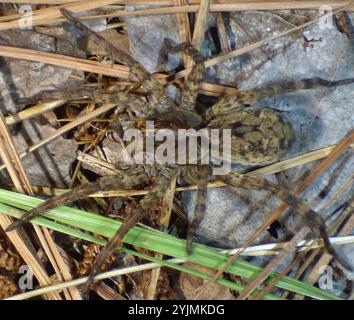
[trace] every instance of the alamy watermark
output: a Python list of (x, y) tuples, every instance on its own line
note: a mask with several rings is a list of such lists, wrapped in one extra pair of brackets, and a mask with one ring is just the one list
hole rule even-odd
[(22, 29), (32, 29), (33, 27), (33, 23), (32, 19), (33, 15), (32, 8), (30, 5), (21, 5), (18, 10), (18, 11), (21, 15), (21, 16), (19, 20), (19, 28)]
[(24, 274), (19, 278), (18, 282), (18, 286), (21, 291), (31, 290), (34, 288), (33, 281), (33, 272), (31, 268), (27, 265), (21, 265), (19, 269), (19, 274)]
[(332, 290), (333, 288), (333, 270), (330, 266), (324, 265), (319, 268), (319, 277), (318, 284), (320, 289), (325, 290)]
[[(203, 128), (198, 130), (194, 129), (179, 129), (176, 131), (169, 129), (161, 129), (155, 130), (155, 126), (153, 121), (146, 121), (145, 137), (141, 130), (133, 128), (124, 130), (123, 141), (130, 142), (123, 150), (123, 158), (126, 164), (178, 164), (182, 165), (189, 164), (213, 164), (213, 175), (223, 175), (231, 172), (231, 129), (221, 129)], [(158, 147), (155, 147), (157, 141)]]

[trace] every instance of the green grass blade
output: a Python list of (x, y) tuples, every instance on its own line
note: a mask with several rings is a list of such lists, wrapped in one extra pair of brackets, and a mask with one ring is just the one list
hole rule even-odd
[[(124, 242), (139, 247), (163, 254), (167, 256), (186, 259), (186, 261), (198, 264), (213, 269), (220, 269), (230, 257), (204, 245), (198, 244), (194, 244), (193, 254), (187, 256), (185, 240), (179, 239), (173, 236), (157, 231), (143, 228), (138, 226), (131, 229), (124, 239)], [(66, 207), (60, 207), (49, 212), (40, 217), (33, 219), (33, 222), (76, 237), (90, 241), (96, 242), (97, 239), (73, 228), (78, 228), (84, 231), (88, 231), (108, 238), (112, 236), (117, 229), (121, 224), (121, 222), (95, 214), (72, 208)], [(277, 287), (302, 295), (316, 299), (335, 300), (341, 299), (327, 292), (312, 286), (290, 278), (285, 277), (277, 283)], [(39, 205), (43, 201), (35, 198), (0, 189), (0, 202), (22, 210), (27, 211)], [(226, 271), (233, 274), (249, 280), (255, 278), (263, 269), (240, 259), (239, 259)], [(12, 209), (4, 205), (0, 205), (0, 213), (19, 218), (22, 214), (20, 211)], [(144, 259), (156, 262), (152, 257), (145, 256)], [(269, 282), (278, 275), (274, 273), (268, 279)], [(177, 265), (169, 266), (176, 269), (185, 267)], [(183, 271), (193, 274), (194, 270), (190, 269)], [(232, 288), (237, 291), (242, 290), (241, 286)], [(199, 273), (195, 276), (208, 277), (207, 275)], [(267, 299), (274, 299), (274, 295), (268, 295)], [(219, 283), (228, 287), (229, 283), (223, 283)], [(162, 264), (165, 262), (159, 260)], [(222, 282), (227, 280), (219, 280)]]

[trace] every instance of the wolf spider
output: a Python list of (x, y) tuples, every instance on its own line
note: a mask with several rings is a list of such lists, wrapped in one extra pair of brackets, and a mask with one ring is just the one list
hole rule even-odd
[[(354, 79), (346, 79), (338, 81), (329, 81), (319, 78), (306, 79), (268, 86), (263, 88), (240, 92), (232, 96), (223, 97), (204, 113), (197, 113), (195, 106), (204, 69), (203, 60), (196, 49), (187, 44), (181, 44), (173, 48), (165, 42), (172, 54), (182, 51), (191, 56), (194, 62), (191, 71), (185, 79), (179, 106), (166, 96), (164, 87), (131, 57), (85, 26), (66, 9), (61, 9), (62, 14), (80, 30), (87, 35), (110, 55), (112, 60), (127, 65), (131, 72), (147, 91), (148, 100), (129, 93), (112, 91), (71, 89), (64, 92), (54, 91), (43, 92), (39, 98), (44, 99), (60, 99), (69, 97), (73, 99), (90, 98), (100, 102), (115, 103), (125, 110), (135, 111), (143, 106), (146, 120), (152, 119), (169, 127), (202, 128), (231, 128), (231, 162), (248, 165), (263, 165), (279, 161), (290, 149), (295, 138), (290, 125), (278, 111), (269, 108), (257, 109), (248, 106), (258, 100), (300, 90), (329, 87), (353, 83)], [(151, 207), (158, 205), (174, 177), (181, 176), (189, 183), (196, 183), (198, 193), (196, 211), (193, 221), (189, 224), (187, 234), (187, 250), (189, 254), (192, 250), (192, 234), (203, 218), (208, 180), (218, 180), (236, 188), (266, 190), (283, 201), (296, 212), (300, 213), (308, 225), (318, 232), (323, 239), (327, 250), (334, 257), (347, 269), (351, 269), (350, 265), (336, 253), (329, 241), (324, 221), (321, 216), (307, 206), (290, 191), (266, 180), (234, 172), (223, 175), (213, 176), (211, 172), (211, 165), (186, 165), (156, 164), (135, 166), (124, 171), (118, 176), (101, 177), (94, 182), (81, 185), (66, 193), (45, 202), (29, 212), (10, 226), (7, 231), (11, 231), (35, 217), (58, 206), (74, 202), (96, 192), (122, 188), (131, 188), (144, 183), (152, 176), (156, 177), (156, 182), (146, 196), (140, 200), (139, 205), (135, 213), (125, 219), (122, 225), (97, 257), (92, 267), (90, 279), (85, 286), (85, 290), (89, 289), (91, 283), (105, 260), (110, 256), (129, 230), (140, 221)]]

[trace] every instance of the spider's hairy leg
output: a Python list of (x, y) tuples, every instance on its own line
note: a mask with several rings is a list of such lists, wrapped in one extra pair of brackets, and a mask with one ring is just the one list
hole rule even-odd
[(354, 83), (354, 78), (345, 79), (336, 81), (331, 81), (316, 77), (314, 78), (298, 80), (270, 85), (262, 88), (257, 88), (250, 90), (237, 92), (235, 95), (222, 97), (219, 101), (212, 106), (207, 117), (210, 118), (220, 115), (226, 115), (243, 106), (252, 104), (262, 99), (274, 97), (293, 92), (304, 90), (322, 88), (333, 88), (338, 86), (350, 84)]
[(48, 211), (62, 205), (71, 203), (84, 198), (98, 191), (107, 191), (122, 188), (130, 188), (145, 182), (149, 178), (145, 172), (136, 172), (135, 174), (118, 176), (101, 177), (95, 183), (87, 183), (79, 186), (66, 193), (43, 202), (42, 204), (28, 212), (21, 218), (10, 225), (6, 230), (8, 232), (17, 228), (35, 217), (40, 215), (47, 211)]
[(194, 231), (198, 228), (205, 215), (206, 204), (207, 190), (208, 179), (209, 171), (207, 166), (199, 166), (197, 170), (198, 171), (197, 192), (197, 203), (195, 212), (193, 220), (189, 224), (187, 232), (187, 253), (190, 254), (192, 253), (192, 244)]
[(318, 231), (323, 240), (326, 250), (345, 268), (349, 271), (353, 270), (352, 266), (347, 261), (341, 257), (339, 255), (330, 242), (324, 219), (315, 211), (309, 208), (297, 197), (290, 192), (276, 184), (274, 184), (264, 179), (245, 175), (238, 173), (231, 173), (226, 175), (217, 177), (217, 179), (233, 187), (246, 189), (265, 190), (269, 192), (283, 201), (296, 212), (300, 213), (305, 221), (313, 230)]
[(115, 91), (104, 90), (97, 88), (89, 88), (80, 87), (76, 88), (69, 88), (62, 90), (53, 90), (43, 91), (31, 97), (17, 100), (20, 103), (36, 103), (48, 100), (76, 100), (91, 99), (97, 102), (104, 103), (112, 103), (117, 104), (119, 112), (123, 112), (127, 110), (135, 112), (137, 110), (146, 110), (148, 105), (146, 99), (143, 97), (132, 94), (128, 92), (113, 90)]
[(171, 54), (176, 53), (183, 52), (190, 56), (193, 60), (193, 64), (191, 70), (187, 76), (185, 80), (180, 103), (180, 107), (185, 109), (194, 110), (198, 93), (204, 70), (205, 70), (204, 60), (200, 54), (191, 44), (187, 43), (182, 43), (176, 46), (172, 46), (172, 45), (168, 39), (165, 39), (163, 45)]
[(94, 99), (98, 90), (97, 88), (88, 88), (78, 87), (76, 88), (68, 88), (60, 90), (48, 90), (40, 92), (30, 97), (26, 98), (21, 98), (17, 99), (17, 103), (26, 104), (42, 102), (48, 100), (75, 100), (90, 99)]
[(87, 292), (93, 282), (95, 276), (99, 273), (104, 262), (110, 257), (129, 230), (133, 227), (143, 218), (150, 208), (159, 204), (172, 179), (178, 174), (178, 169), (171, 167), (164, 167), (157, 177), (155, 185), (153, 187), (145, 197), (139, 202), (139, 206), (134, 213), (134, 214), (126, 218), (121, 226), (97, 256), (91, 268), (89, 277), (82, 290), (83, 293)]
[(169, 101), (165, 94), (164, 88), (155, 78), (151, 76), (147, 70), (130, 56), (110, 43), (104, 38), (81, 23), (79, 19), (73, 16), (73, 14), (68, 10), (64, 8), (59, 9), (63, 15), (69, 20), (74, 23), (77, 28), (85, 34), (100, 48), (104, 51), (108, 53), (113, 61), (117, 61), (124, 64), (128, 66), (130, 70), (133, 74), (142, 84), (148, 92), (151, 98), (151, 105), (158, 108), (159, 104), (163, 103), (167, 103)]

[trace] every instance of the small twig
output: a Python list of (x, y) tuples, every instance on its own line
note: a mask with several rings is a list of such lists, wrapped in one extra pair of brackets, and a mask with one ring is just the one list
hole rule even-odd
[[(177, 14), (177, 18), (181, 42), (190, 43), (191, 43), (192, 40), (190, 26), (188, 15), (187, 13), (179, 13), (181, 14)], [(174, 5), (178, 6), (187, 5), (189, 5), (188, 4), (187, 0), (174, 0)], [(184, 62), (184, 66), (189, 66), (190, 60), (189, 56), (185, 54), (182, 54), (183, 62)]]
[[(85, 283), (90, 277), (84, 277), (75, 280), (63, 282), (58, 284), (30, 291), (22, 294), (16, 295), (4, 300), (22, 300), (32, 298), (47, 293), (54, 292), (62, 290), (66, 288), (72, 287), (79, 286)], [(95, 277), (94, 280), (97, 281), (126, 274), (148, 270), (161, 267), (161, 265), (157, 263), (146, 263), (148, 264), (139, 265), (106, 272), (100, 274)], [(185, 263), (185, 260), (181, 259), (171, 259), (166, 262), (177, 264)]]
[(261, 273), (257, 275), (256, 279), (252, 280), (247, 286), (240, 294), (237, 298), (237, 300), (244, 300), (248, 298), (252, 293), (273, 271), (287, 256), (295, 251), (298, 242), (306, 237), (311, 231), (311, 230), (308, 226), (304, 226), (291, 240), (285, 248), (274, 258), (267, 265), (262, 271)]
[(117, 168), (112, 164), (99, 158), (83, 152), (79, 151), (78, 153), (77, 160), (93, 168), (95, 168), (99, 170), (102, 175), (115, 175), (120, 174), (123, 172)]
[(210, 9), (210, 0), (205, 0), (200, 3), (197, 13), (196, 17), (196, 21), (192, 39), (192, 44), (195, 49), (200, 50), (201, 45), (204, 39), (205, 33), (205, 29), (208, 17), (208, 13)]
[(223, 53), (227, 53), (231, 51), (231, 47), (230, 47), (226, 30), (224, 22), (222, 13), (218, 12), (220, 13), (216, 13), (216, 25), (221, 45), (221, 52)]
[[(317, 262), (310, 273), (306, 276), (306, 283), (308, 283), (312, 284), (316, 282), (319, 276), (318, 271), (321, 266), (328, 265), (332, 259), (332, 256), (325, 252), (322, 255)], [(349, 214), (351, 215), (349, 219), (342, 227), (338, 233), (338, 236), (344, 236), (348, 234), (353, 231), (354, 225), (354, 214), (353, 216), (354, 208), (354, 200), (352, 200), (350, 204), (348, 206)]]
[(291, 262), (281, 273), (277, 275), (275, 279), (272, 280), (264, 289), (259, 291), (259, 293), (251, 297), (250, 296), (250, 300), (262, 300), (262, 299), (266, 294), (270, 293), (280, 280), (282, 280), (288, 273), (292, 271), (292, 269), (297, 266), (296, 265), (300, 263), (300, 261), (304, 258), (301, 256), (299, 256)]
[(12, 125), (27, 119), (30, 119), (61, 106), (67, 102), (64, 100), (54, 100), (56, 101), (52, 101), (38, 104), (34, 106), (19, 112), (18, 114), (10, 115), (5, 118), (6, 124), (8, 125)]
[[(335, 9), (347, 5), (349, 1), (278, 1), (249, 2), (251, 1), (232, 3), (211, 4), (210, 9), (211, 12), (243, 11), (260, 10), (312, 9), (318, 10), (321, 6), (328, 5)], [(91, 0), (85, 0), (72, 3), (60, 5), (53, 7), (36, 10), (33, 11), (32, 24), (34, 26), (42, 24), (51, 24), (64, 21), (60, 13), (59, 8), (66, 8), (73, 12), (78, 12), (87, 11), (107, 5), (117, 3), (117, 1)], [(172, 14), (187, 13), (192, 13), (197, 12), (200, 6), (199, 4), (194, 4), (183, 6), (173, 6), (158, 8), (129, 11), (120, 11), (114, 14), (107, 14), (95, 17), (93, 18), (112, 17), (120, 17), (146, 15)], [(19, 20), (22, 15), (16, 14), (11, 16), (6, 17), (7, 21), (0, 23), (0, 30), (15, 28), (19, 27)], [(142, 1), (131, 2), (123, 1), (120, 3), (133, 4), (139, 4), (147, 5), (149, 1)], [(150, 1), (150, 3), (158, 5), (159, 2)], [(352, 11), (352, 4), (347, 9)], [(173, 4), (172, 0), (168, 3)], [(164, 1), (163, 5), (167, 5)]]
[[(7, 127), (1, 112), (0, 113), (0, 156), (4, 162), (11, 178), (17, 190), (23, 193), (26, 191), (28, 181), (26, 181), (26, 177), (24, 173), (23, 168), (18, 158)], [(16, 231), (8, 233), (9, 238), (23, 259), (32, 270), (41, 285), (49, 285), (51, 282), (48, 275), (37, 259), (32, 249), (28, 243), (22, 239), (25, 234), (23, 230), (20, 236), (20, 231)], [(4, 230), (13, 222), (9, 217), (0, 215), (0, 225)], [(57, 300), (61, 300), (61, 297), (57, 294), (54, 293), (47, 296), (52, 299)]]

